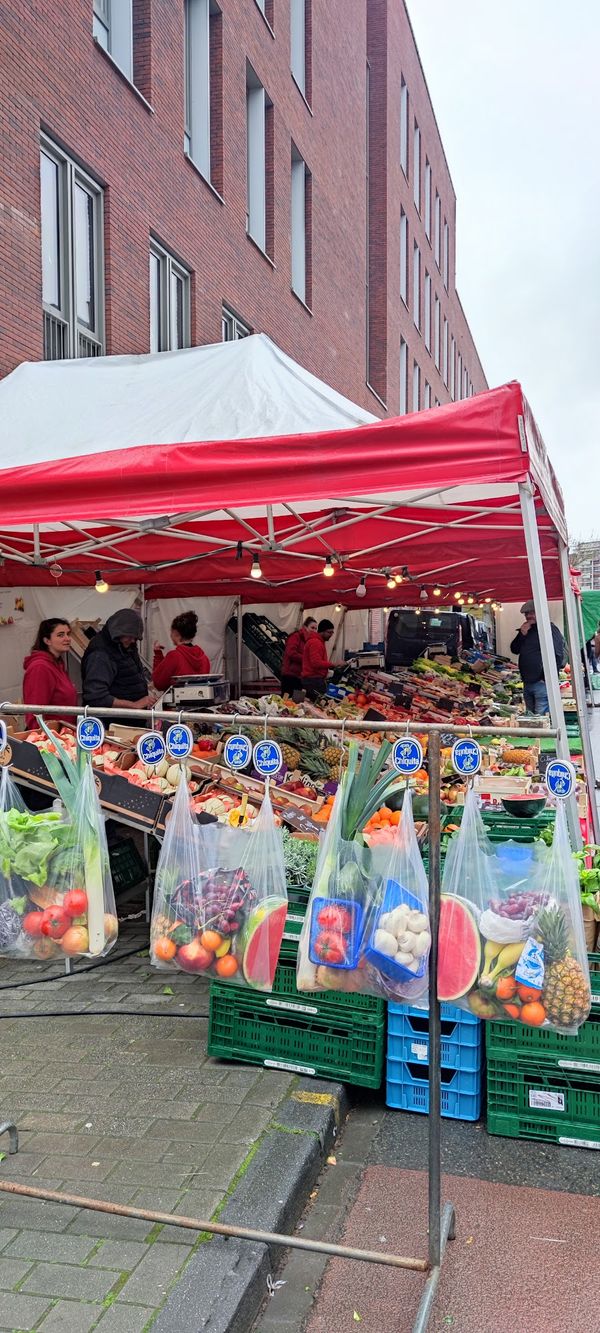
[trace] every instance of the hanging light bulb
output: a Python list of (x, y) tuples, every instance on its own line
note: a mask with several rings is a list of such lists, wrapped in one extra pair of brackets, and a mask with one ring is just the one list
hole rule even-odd
[(454, 594), (455, 601), (456, 600), (460, 602), (460, 601), (462, 597), (462, 593), (460, 590), (456, 590)]
[(421, 614), (421, 610), (418, 606), (416, 609), (415, 607), (415, 614), (416, 616), (420, 616)]
[(356, 596), (363, 599), (366, 595), (366, 586), (365, 577), (364, 575), (356, 589)]
[(336, 602), (334, 609), (336, 613), (341, 613), (342, 609), (342, 608), (341, 604), (337, 603)]
[(387, 580), (387, 587), (391, 590), (395, 590), (396, 586), (396, 577), (390, 574)]
[(474, 604), (475, 600), (474, 596), (470, 593), (467, 598), (467, 604), (471, 606)]
[(462, 607), (465, 603), (465, 600), (463, 596), (461, 595), (458, 600), (458, 604)]
[(255, 554), (253, 558), (252, 565), (250, 573), (252, 578), (257, 580), (262, 578), (262, 570), (258, 554)]
[(401, 573), (397, 573), (393, 576), (394, 580), (394, 584), (398, 586), (399, 585), (403, 582), (403, 576)]
[(490, 605), (492, 601), (492, 598), (488, 596), (488, 597), (485, 598), (485, 605)]
[(491, 609), (493, 612), (497, 612), (499, 608), (497, 604), (498, 603), (493, 602), (491, 605)]
[(109, 585), (103, 577), (101, 571), (95, 571), (95, 590), (99, 593), (103, 594), (109, 591)]
[(62, 567), (58, 563), (54, 563), (49, 567), (49, 572), (58, 583), (58, 581), (62, 575), (63, 571)]
[(436, 585), (433, 589), (433, 596), (436, 597), (440, 597), (441, 595), (441, 591), (440, 587)]
[(335, 572), (333, 561), (331, 556), (328, 556), (324, 565), (323, 569), (323, 573), (325, 577), (332, 577)]
[(419, 595), (421, 602), (426, 602), (428, 596), (426, 588), (423, 584), (420, 589)]
[(386, 606), (384, 606), (383, 609), (384, 614), (389, 614), (390, 608)]

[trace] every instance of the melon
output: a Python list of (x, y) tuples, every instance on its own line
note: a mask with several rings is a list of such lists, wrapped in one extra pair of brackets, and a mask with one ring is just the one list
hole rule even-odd
[(440, 913), (438, 947), (438, 997), (440, 1001), (454, 1003), (469, 992), (477, 981), (481, 964), (481, 944), (478, 926), (473, 914), (466, 903), (454, 896), (442, 894), (440, 902)]
[(265, 900), (253, 909), (236, 942), (235, 949), (237, 956), (242, 958), (242, 968), (244, 977), (248, 985), (259, 990), (271, 991), (278, 959), (287, 913), (287, 899), (271, 897)]

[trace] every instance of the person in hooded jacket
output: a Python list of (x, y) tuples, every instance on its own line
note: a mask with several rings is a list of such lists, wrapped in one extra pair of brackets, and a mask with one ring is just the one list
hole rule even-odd
[(176, 616), (171, 625), (170, 636), (174, 648), (165, 655), (162, 645), (157, 641), (154, 645), (154, 653), (152, 677), (154, 686), (160, 691), (166, 690), (176, 676), (209, 674), (211, 669), (210, 660), (201, 648), (193, 643), (197, 632), (198, 618), (194, 612), (188, 611)]
[[(71, 642), (70, 624), (66, 619), (56, 617), (41, 621), (31, 653), (24, 660), (23, 698), (24, 704), (75, 707), (78, 701), (76, 688), (68, 675), (65, 658)], [(74, 721), (73, 717), (50, 716), (47, 720), (51, 727), (58, 722)], [(32, 713), (25, 716), (26, 728), (35, 727), (35, 717)]]
[(143, 622), (138, 612), (132, 609), (123, 609), (109, 617), (103, 629), (94, 636), (86, 649), (82, 660), (83, 702), (91, 707), (116, 707), (128, 709), (150, 707), (154, 701), (148, 690), (148, 679), (137, 648), (137, 641), (143, 638)]

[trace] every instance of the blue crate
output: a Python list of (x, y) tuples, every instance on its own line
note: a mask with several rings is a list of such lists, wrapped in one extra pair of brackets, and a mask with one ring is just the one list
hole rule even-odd
[[(388, 1057), (386, 1079), (386, 1104), (389, 1108), (428, 1114), (429, 1108), (428, 1067), (407, 1063)], [(443, 1117), (474, 1122), (479, 1119), (481, 1113), (483, 1088), (482, 1069), (476, 1072), (453, 1070), (441, 1068), (441, 1113)]]
[[(485, 1051), (482, 1022), (473, 1015), (464, 1015), (462, 1010), (449, 1006), (442, 1006), (441, 1026), (441, 1066), (446, 1069), (477, 1072), (481, 1069)], [(429, 1061), (429, 1019), (427, 1011), (391, 1003), (388, 1006), (388, 1057), (407, 1063), (427, 1065)], [(455, 1017), (449, 1017), (442, 1012), (447, 1008), (452, 1008)]]

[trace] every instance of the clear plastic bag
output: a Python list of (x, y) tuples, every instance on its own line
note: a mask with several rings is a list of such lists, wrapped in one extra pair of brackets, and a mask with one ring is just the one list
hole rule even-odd
[(299, 990), (336, 990), (417, 1002), (427, 991), (430, 942), (427, 880), (416, 837), (410, 791), (405, 792), (402, 817), (391, 844), (369, 848), (355, 840), (348, 842), (341, 837), (342, 796), (338, 793), (323, 841), (298, 950), (297, 985)]
[(443, 875), (438, 960), (438, 997), (488, 1020), (521, 1022), (527, 1026), (550, 1026), (564, 1032), (575, 1032), (587, 1017), (592, 1003), (576, 864), (571, 853), (564, 806), (558, 805), (551, 855), (534, 850), (525, 862), (518, 857), (509, 870), (500, 846), (495, 853), (486, 835), (477, 806), (477, 795), (471, 790), (467, 794), (461, 828), (450, 842)]
[(27, 810), (18, 792), (4, 769), (0, 783), (0, 953), (15, 957), (45, 959), (100, 955), (108, 952), (116, 940), (118, 929), (103, 819), (91, 766), (86, 761), (74, 799), (71, 819), (63, 812), (51, 810), (36, 814)]
[(271, 801), (267, 790), (258, 816), (250, 827), (233, 827), (228, 824), (198, 824), (191, 809), (188, 785), (182, 778), (178, 788), (157, 867), (151, 934), (151, 953), (153, 964), (206, 975), (264, 991), (272, 990), (287, 911), (287, 898), (282, 836), (275, 823)]

